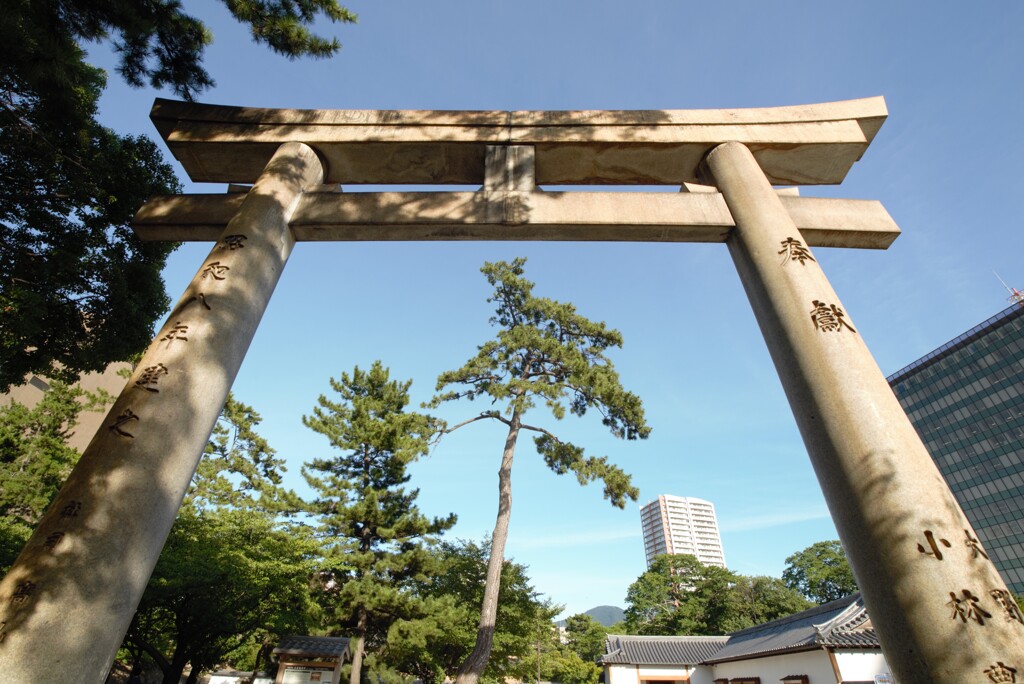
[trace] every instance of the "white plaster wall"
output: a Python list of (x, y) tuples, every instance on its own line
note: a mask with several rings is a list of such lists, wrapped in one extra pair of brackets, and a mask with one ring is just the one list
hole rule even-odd
[(783, 676), (801, 674), (809, 676), (809, 684), (836, 684), (837, 681), (828, 654), (823, 650), (812, 651), (723, 663), (714, 665), (714, 678), (725, 678), (759, 676), (763, 684), (777, 683)]
[(851, 680), (872, 681), (876, 674), (891, 674), (890, 668), (880, 650), (876, 650), (870, 651), (839, 651), (835, 653), (837, 662), (844, 680)]
[(668, 680), (683, 680), (689, 677), (692, 668), (688, 668), (684, 666), (641, 666), (637, 668), (638, 672), (638, 679), (654, 679), (663, 681)]
[(713, 684), (714, 676), (714, 672), (712, 666), (697, 666), (691, 674), (690, 684)]
[(619, 665), (612, 665), (606, 666), (607, 672), (606, 684), (639, 684), (636, 667), (633, 665), (627, 665), (621, 664)]
[[(248, 680), (248, 674), (232, 675), (213, 674), (210, 678), (209, 684), (242, 684)], [(273, 684), (273, 678), (261, 676), (256, 677), (254, 684)]]
[(642, 679), (654, 679), (667, 684), (669, 680), (678, 681), (686, 680), (693, 670), (684, 666), (647, 666), (625, 665), (611, 665), (607, 667), (608, 673), (608, 684), (639, 684)]

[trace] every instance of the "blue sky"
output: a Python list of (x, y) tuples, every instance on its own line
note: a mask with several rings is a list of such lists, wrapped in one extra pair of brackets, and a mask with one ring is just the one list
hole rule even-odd
[[(219, 85), (199, 97), (202, 102), (267, 107), (366, 109), (679, 109), (779, 106), (883, 95), (890, 118), (841, 187), (802, 188), (802, 195), (879, 199), (905, 232), (888, 251), (817, 250), (816, 255), (884, 373), (890, 374), (1006, 306), (1006, 293), (993, 274), (1024, 288), (1020, 210), (1024, 57), (1024, 3), (796, 2), (583, 2), (522, 0), (514, 3), (389, 1), (349, 3), (361, 18), (358, 26), (322, 26), (345, 44), (335, 59), (289, 61), (255, 45), (215, 2), (184, 3), (212, 28), (215, 39), (205, 62)], [(728, 566), (744, 574), (780, 575), (787, 555), (836, 534), (788, 406), (726, 249), (722, 245), (545, 243), (310, 243), (297, 246), (235, 384), (236, 396), (263, 414), (262, 432), (287, 461), (295, 487), (301, 462), (329, 453), (326, 441), (300, 424), (332, 377), (380, 358), (398, 379), (412, 378), (415, 403), (429, 399), (438, 373), (459, 366), (490, 336), (488, 286), (478, 271), (483, 262), (524, 256), (538, 295), (575, 302), (580, 312), (622, 331), (626, 345), (611, 356), (626, 386), (643, 398), (653, 433), (648, 441), (622, 443), (605, 434), (597, 418), (531, 418), (631, 471), (644, 503), (660, 494), (696, 496), (716, 503)], [(546, 471), (528, 442), (517, 452), (509, 556), (529, 566), (536, 588), (573, 613), (601, 604), (623, 605), (626, 588), (645, 569), (637, 505), (618, 511), (602, 499), (600, 489)], [(446, 438), (413, 472), (427, 514), (458, 513), (457, 537), (480, 539), (491, 530), (496, 508), (496, 475), (504, 434), (501, 426), (475, 423)], [(103, 121), (118, 130), (158, 137), (147, 117), (154, 97), (170, 94), (126, 88), (114, 73), (101, 104)], [(171, 298), (177, 299), (208, 251), (209, 244), (189, 244), (174, 254), (164, 275)], [(455, 422), (484, 408), (464, 403), (438, 413)], [(105, 46), (91, 50), (100, 65), (114, 63)], [(223, 192), (223, 186), (188, 185), (188, 192)]]

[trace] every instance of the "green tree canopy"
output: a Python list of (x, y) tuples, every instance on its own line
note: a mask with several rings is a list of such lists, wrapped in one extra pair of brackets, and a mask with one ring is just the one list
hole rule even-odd
[(842, 546), (839, 540), (829, 540), (816, 543), (792, 555), (787, 558), (783, 578), (787, 586), (798, 591), (812, 601), (819, 604), (839, 599), (859, 590)]
[(578, 614), (567, 617), (565, 627), (568, 647), (580, 657), (583, 661), (593, 663), (605, 652), (605, 645), (608, 632), (606, 628), (589, 615), (583, 614)]
[(787, 586), (782, 579), (768, 576), (747, 576), (739, 575), (734, 590), (738, 593), (743, 612), (750, 620), (752, 625), (760, 624), (781, 618), (810, 608), (812, 604), (798, 592)]
[(198, 509), (227, 508), (254, 510), (269, 514), (279, 513), (284, 515), (305, 511), (305, 504), (295, 493), (282, 486), (282, 474), (286, 470), (284, 461), (256, 430), (262, 418), (253, 408), (239, 401), (231, 393), (214, 427), (183, 505)]
[[(457, 675), (459, 668), (474, 647), (491, 553), (487, 545), (466, 541), (443, 541), (433, 550), (439, 561), (439, 572), (416, 581), (412, 589), (422, 601), (423, 610), (418, 617), (396, 621), (388, 632), (387, 644), (380, 657), (381, 662), (392, 670), (417, 677), (427, 684), (438, 684)], [(496, 616), (492, 655), (483, 675), (487, 681), (501, 681), (522, 672), (532, 672), (536, 667), (522, 664), (535, 652), (538, 625), (549, 624), (559, 609), (540, 598), (532, 586), (525, 566), (506, 559), (502, 564), (499, 601)]]
[[(82, 43), (110, 39), (119, 56), (119, 72), (131, 86), (152, 85), (188, 98), (214, 84), (201, 62), (211, 34), (201, 21), (185, 13), (180, 0), (9, 0), (0, 13), (0, 204), (0, 390), (22, 383), (30, 372), (73, 381), (80, 372), (101, 370), (111, 362), (125, 360), (144, 349), (152, 337), (152, 326), (169, 304), (159, 275), (174, 244), (140, 242), (128, 226), (132, 215), (148, 197), (180, 190), (172, 170), (148, 138), (120, 135), (96, 122), (97, 103), (107, 75), (86, 62)], [(289, 57), (332, 55), (339, 47), (337, 41), (319, 36), (308, 28), (321, 16), (336, 22), (354, 21), (354, 16), (333, 0), (221, 0), (236, 19), (251, 26), (253, 39)]]
[(153, 322), (168, 308), (160, 273), (174, 244), (140, 242), (128, 226), (136, 209), (152, 195), (178, 191), (179, 186), (170, 167), (164, 163), (155, 145), (146, 138), (119, 135), (93, 121), (104, 78), (100, 72), (83, 65), (82, 70), (88, 77), (73, 90), (77, 101), (66, 109), (47, 111), (50, 103), (34, 92), (5, 93), (16, 102), (0, 108), (0, 226), (0, 390), (22, 383), (30, 372), (73, 381), (80, 371), (98, 371), (143, 349), (151, 339)]
[(546, 659), (550, 673), (548, 679), (565, 684), (597, 684), (602, 670), (597, 664), (597, 660), (605, 653), (605, 645), (608, 632), (605, 627), (587, 614), (577, 614), (567, 617), (565, 624), (565, 644), (557, 640)]
[(256, 430), (261, 418), (252, 408), (229, 396), (123, 644), (133, 659), (133, 671), (141, 671), (144, 653), (161, 671), (164, 684), (177, 684), (186, 665), (191, 664), (190, 684), (205, 670), (246, 653), (255, 660), (244, 664), (256, 668), (260, 660), (267, 662), (269, 648), (282, 634), (309, 631), (318, 617), (314, 589), (319, 551), (311, 529), (300, 522), (283, 519), (280, 514), (292, 511), (298, 496), (280, 486), (283, 462)]
[[(53, 98), (56, 103), (73, 101), (77, 74), (83, 62), (82, 43), (109, 40), (119, 56), (118, 72), (131, 86), (140, 87), (147, 84), (157, 89), (167, 88), (187, 99), (215, 84), (203, 65), (204, 50), (214, 37), (202, 21), (186, 13), (179, 0), (11, 0), (0, 19), (0, 34), (4, 35), (0, 62), (19, 75), (30, 87)], [(340, 42), (314, 34), (309, 27), (321, 17), (334, 22), (355, 22), (356, 16), (333, 0), (221, 0), (236, 20), (250, 26), (252, 39), (289, 58), (331, 56), (340, 49)]]
[(645, 635), (722, 635), (797, 612), (811, 606), (798, 593), (782, 585), (781, 580), (764, 577), (746, 577), (720, 567), (704, 565), (693, 556), (664, 554), (656, 557), (648, 569), (627, 589), (626, 627), (630, 633)]
[(421, 514), (415, 503), (419, 491), (403, 487), (410, 480), (406, 466), (428, 452), (436, 421), (426, 415), (407, 411), (411, 381), (391, 381), (389, 371), (377, 360), (367, 372), (356, 367), (351, 374), (343, 373), (340, 380), (330, 379), (331, 388), (340, 396), (337, 402), (321, 395), (311, 417), (303, 417), (304, 425), (325, 436), (338, 453), (328, 458), (316, 459), (303, 468), (304, 477), (317, 494), (311, 510), (320, 518), (319, 534), (327, 552), (327, 571), (333, 588), (327, 592), (330, 628), (351, 637), (351, 684), (360, 684), (364, 650), (380, 648), (393, 621), (423, 611), (409, 588), (410, 584), (440, 570), (428, 548), (436, 537), (455, 524), (455, 515), (431, 519)]
[(178, 684), (186, 664), (192, 665), (188, 683), (195, 683), (202, 672), (231, 658), (231, 654), (252, 640), (263, 641), (268, 634), (277, 637), (287, 632), (306, 632), (313, 624), (311, 617), (316, 614), (310, 584), (315, 572), (315, 548), (309, 535), (293, 526), (281, 525), (258, 511), (236, 509), (199, 510), (187, 506), (180, 512), (126, 637), (129, 650), (145, 652), (163, 672), (162, 684)]
[(605, 350), (622, 345), (621, 334), (578, 314), (572, 305), (532, 295), (534, 284), (524, 277), (525, 258), (510, 262), (486, 263), (481, 269), (495, 293), (487, 300), (497, 306), (490, 323), (499, 327), (496, 339), (485, 342), (463, 367), (440, 374), (436, 395), (429, 405), (435, 407), (444, 402), (481, 397), (502, 408), (490, 409), (447, 430), (451, 431), (472, 422), (486, 420), (499, 422), (507, 428), (499, 475), (499, 508), (491, 542), (491, 556), (482, 606), (476, 646), (461, 668), (457, 684), (475, 684), (486, 667), (491, 651), (499, 593), (500, 574), (511, 511), (511, 468), (520, 431), (536, 432), (535, 447), (550, 469), (559, 474), (574, 473), (580, 485), (599, 480), (604, 484), (604, 496), (621, 508), (627, 500), (635, 500), (638, 493), (627, 474), (604, 457), (588, 457), (580, 447), (559, 439), (552, 431), (523, 421), (539, 402), (557, 419), (563, 418), (567, 410), (580, 417), (593, 408), (601, 414), (603, 424), (617, 437), (628, 439), (646, 438), (650, 431), (645, 422), (640, 398), (624, 389)]

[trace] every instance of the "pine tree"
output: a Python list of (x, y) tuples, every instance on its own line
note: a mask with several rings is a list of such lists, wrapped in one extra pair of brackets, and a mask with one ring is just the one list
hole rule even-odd
[[(590, 408), (602, 414), (602, 423), (619, 439), (646, 438), (650, 431), (645, 422), (640, 398), (622, 388), (617, 374), (604, 352), (623, 343), (619, 332), (579, 315), (572, 305), (532, 295), (533, 283), (523, 277), (525, 258), (511, 262), (486, 263), (481, 270), (495, 290), (489, 300), (498, 306), (491, 323), (499, 326), (497, 338), (479, 346), (478, 353), (461, 368), (441, 374), (436, 385), (439, 393), (428, 405), (434, 408), (447, 401), (485, 397), (505, 410), (488, 410), (445, 431), (449, 432), (476, 421), (492, 419), (508, 427), (499, 474), (499, 508), (491, 542), (490, 557), (476, 646), (461, 668), (456, 684), (475, 684), (486, 667), (492, 647), (499, 594), (500, 576), (511, 511), (511, 468), (520, 431), (536, 431), (535, 446), (549, 468), (558, 474), (574, 473), (580, 484), (602, 480), (605, 497), (620, 508), (639, 494), (626, 473), (603, 457), (586, 457), (582, 448), (562, 440), (547, 429), (522, 422), (529, 411), (541, 401), (556, 419), (564, 418), (567, 403), (569, 412), (582, 417)], [(451, 385), (459, 389), (441, 392)]]
[(406, 410), (411, 382), (391, 381), (389, 371), (378, 361), (367, 372), (356, 367), (351, 375), (343, 373), (340, 380), (330, 379), (331, 388), (341, 397), (335, 402), (321, 395), (311, 417), (303, 417), (304, 424), (326, 437), (338, 452), (329, 458), (312, 460), (302, 471), (317, 496), (312, 509), (321, 519), (320, 531), (328, 551), (328, 585), (334, 624), (352, 637), (351, 684), (359, 684), (366, 650), (381, 641), (396, 618), (416, 613), (415, 598), (402, 588), (432, 572), (433, 558), (428, 549), (434, 538), (455, 524), (455, 515), (431, 519), (422, 515), (415, 503), (419, 490), (402, 487), (410, 480), (406, 466), (427, 452), (436, 427), (432, 417)]
[(103, 397), (53, 381), (38, 403), (31, 408), (16, 401), (0, 408), (0, 577), (8, 570), (81, 455), (66, 442), (73, 435), (81, 410), (97, 410), (103, 407)]

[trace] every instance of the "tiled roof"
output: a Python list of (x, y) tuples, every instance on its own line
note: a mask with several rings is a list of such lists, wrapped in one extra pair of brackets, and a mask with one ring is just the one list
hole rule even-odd
[(880, 648), (880, 644), (873, 628), (870, 618), (857, 594), (861, 610), (849, 616), (845, 622), (838, 621), (830, 627), (828, 631), (822, 633), (820, 643), (827, 646), (849, 648)]
[(731, 634), (727, 644), (707, 660), (708, 664), (778, 652), (808, 650), (825, 646), (847, 648), (881, 648), (871, 624), (859, 592), (843, 598), (778, 620), (745, 629)]
[(281, 638), (280, 644), (274, 649), (273, 654), (304, 655), (314, 657), (322, 657), (326, 656), (342, 658), (346, 654), (349, 641), (349, 638), (337, 637), (305, 636), (299, 635), (288, 635)]
[(643, 636), (609, 635), (606, 641), (606, 654), (600, 660), (605, 664), (676, 665), (696, 665), (713, 656), (728, 640), (728, 636)]
[(859, 593), (855, 594), (778, 620), (745, 629), (726, 636), (638, 636), (608, 635), (606, 643), (606, 654), (600, 659), (603, 664), (663, 665), (686, 665), (709, 664), (777, 653), (825, 648), (866, 648), (879, 649), (880, 645)]

